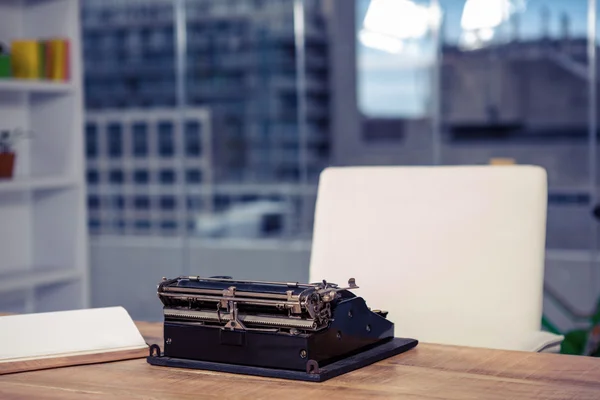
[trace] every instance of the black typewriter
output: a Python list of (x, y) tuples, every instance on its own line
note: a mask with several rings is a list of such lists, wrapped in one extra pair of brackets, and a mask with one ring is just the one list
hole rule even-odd
[(164, 306), (164, 353), (157, 345), (151, 346), (148, 362), (153, 365), (181, 367), (313, 381), (322, 381), (408, 350), (417, 345), (417, 340), (394, 338), (394, 323), (386, 319), (387, 312), (370, 309), (362, 298), (349, 291), (358, 287), (352, 278), (346, 287), (324, 281), (312, 284), (240, 280), (225, 276), (206, 278), (195, 276), (186, 276), (173, 279), (163, 279), (158, 286), (158, 295)]

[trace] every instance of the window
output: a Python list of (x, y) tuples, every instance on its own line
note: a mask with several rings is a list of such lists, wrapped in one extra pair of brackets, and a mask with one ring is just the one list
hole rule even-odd
[(134, 197), (134, 208), (140, 210), (146, 210), (150, 209), (150, 200), (148, 196), (141, 196), (139, 195)]
[(125, 208), (125, 200), (123, 196), (114, 196), (112, 199), (112, 206), (116, 209), (121, 209), (121, 210)]
[(122, 128), (120, 124), (116, 123), (112, 123), (108, 125), (107, 135), (108, 143), (108, 155), (112, 158), (117, 158), (122, 156)]
[(161, 183), (164, 184), (171, 184), (175, 183), (176, 179), (176, 175), (175, 171), (168, 169), (164, 169), (160, 171), (159, 178)]
[(199, 156), (201, 153), (201, 144), (200, 140), (201, 128), (200, 123), (196, 121), (188, 121), (185, 126), (185, 151), (188, 156)]
[(188, 197), (187, 202), (189, 211), (198, 211), (203, 209), (203, 200), (199, 197)]
[(92, 229), (97, 229), (101, 228), (101, 221), (97, 218), (91, 218), (88, 223), (89, 228)]
[(124, 182), (124, 174), (122, 170), (118, 170), (114, 169), (116, 170), (111, 170), (109, 173), (109, 181), (110, 183), (121, 184)]
[(160, 199), (160, 208), (163, 210), (173, 210), (176, 208), (177, 202), (175, 197), (173, 196), (162, 196)]
[(186, 179), (187, 183), (201, 183), (202, 181), (202, 172), (198, 169), (188, 169), (186, 172)]
[(145, 184), (149, 183), (149, 172), (146, 170), (135, 170), (133, 174), (133, 179), (136, 184)]
[(136, 229), (150, 229), (152, 226), (151, 222), (148, 220), (136, 220), (134, 225)]
[(164, 220), (166, 221), (161, 221), (160, 228), (170, 230), (177, 229), (178, 225), (176, 221), (170, 220)]
[(231, 204), (231, 200), (228, 196), (222, 195), (216, 195), (213, 200), (213, 203), (214, 207), (217, 211), (221, 211), (225, 209)]
[(132, 141), (133, 155), (136, 157), (143, 157), (147, 156), (148, 152), (148, 146), (147, 125), (144, 123), (134, 123), (132, 127)]
[(98, 153), (98, 146), (97, 139), (98, 141), (97, 132), (97, 125), (89, 123), (86, 126), (86, 156), (91, 159), (97, 157)]
[(173, 122), (167, 122), (163, 121), (158, 124), (158, 151), (160, 156), (165, 157), (172, 157), (174, 154), (174, 147)]
[(100, 207), (100, 200), (98, 196), (94, 195), (90, 195), (89, 197), (88, 195), (88, 208), (92, 210), (99, 209)]
[(295, 181), (299, 179), (299, 171), (297, 167), (282, 167), (278, 169), (278, 177), (283, 180), (288, 181)]
[[(429, 55), (426, 50), (433, 48), (428, 42), (428, 38), (414, 38), (411, 42), (411, 51), (405, 51), (399, 53), (375, 50), (367, 46), (360, 40), (356, 40), (355, 53), (352, 58), (356, 72), (351, 84), (356, 85), (356, 96), (360, 113), (367, 117), (421, 118), (427, 115), (428, 92), (430, 72), (422, 66)], [(363, 28), (363, 22), (371, 0), (356, 0), (353, 5), (348, 5), (355, 7), (356, 24), (353, 23), (357, 36)], [(311, 74), (307, 72), (307, 79), (322, 80), (321, 73)], [(444, 17), (444, 25), (448, 22), (448, 32), (455, 29)], [(352, 59), (348, 57), (335, 62), (348, 62)], [(391, 65), (399, 65), (393, 69)]]
[(88, 184), (95, 184), (99, 183), (99, 172), (95, 170), (88, 170), (87, 173), (87, 180)]
[(283, 220), (282, 215), (278, 214), (267, 214), (262, 217), (261, 232), (262, 234), (267, 236), (281, 233), (283, 226)]
[(330, 147), (328, 143), (319, 143), (317, 144), (313, 144), (308, 146), (308, 150), (314, 157), (326, 159), (329, 157), (330, 151)]
[(240, 201), (243, 203), (255, 202), (258, 201), (258, 196), (256, 195), (243, 195), (240, 197)]

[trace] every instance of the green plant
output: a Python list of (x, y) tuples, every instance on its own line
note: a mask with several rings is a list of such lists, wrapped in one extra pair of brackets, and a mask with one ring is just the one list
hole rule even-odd
[(14, 152), (14, 145), (18, 139), (23, 138), (31, 137), (31, 133), (21, 129), (17, 129), (11, 130), (5, 129), (0, 131), (0, 153), (5, 153)]
[(600, 300), (597, 305), (594, 313), (590, 318), (590, 327), (587, 329), (579, 329), (573, 330), (564, 334), (564, 340), (561, 346), (561, 354), (582, 355), (596, 357), (600, 357)]

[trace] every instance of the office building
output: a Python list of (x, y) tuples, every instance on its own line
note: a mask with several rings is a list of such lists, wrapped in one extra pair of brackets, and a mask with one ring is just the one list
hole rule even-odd
[(174, 235), (183, 233), (187, 222), (192, 223), (194, 213), (208, 212), (213, 209), (209, 192), (213, 181), (211, 163), (212, 146), (210, 115), (206, 109), (190, 108), (185, 110), (184, 121), (180, 122), (182, 114), (174, 108), (162, 109), (154, 108), (152, 112), (123, 110), (99, 111), (88, 111), (86, 117), (86, 156), (88, 191), (89, 226), (91, 233), (117, 234)]
[[(175, 2), (162, 0), (144, 1), (84, 1), (82, 11), (84, 46), (86, 108), (92, 124), (95, 116), (107, 114), (127, 119), (131, 114), (142, 115), (150, 110), (175, 110), (183, 108), (204, 109), (209, 116), (210, 132), (203, 130), (201, 135), (210, 134), (210, 147), (203, 147), (201, 156), (188, 155), (187, 161), (199, 156), (210, 160), (191, 182), (176, 176), (173, 188), (182, 191), (180, 186), (224, 185), (235, 183), (254, 184), (245, 190), (237, 187), (232, 194), (224, 186), (212, 199), (192, 200), (192, 211), (223, 211), (239, 205), (258, 202), (285, 202), (286, 215), (303, 213), (310, 216), (315, 190), (304, 193), (294, 189), (292, 196), (283, 184), (296, 185), (301, 178), (300, 169), (305, 167), (309, 183), (313, 183), (329, 160), (329, 123), (328, 48), (324, 15), (320, 1), (305, 1), (305, 100), (306, 165), (300, 163), (300, 136), (298, 120), (298, 83), (296, 74), (293, 2), (277, 0), (217, 1), (203, 0), (183, 2), (187, 45), (183, 54), (177, 54)], [(95, 160), (89, 162), (91, 220), (92, 232), (153, 232), (157, 225), (171, 231), (178, 231), (172, 220), (150, 222), (146, 218), (126, 222), (120, 217), (111, 218), (108, 229), (99, 215), (121, 215), (123, 206), (137, 208), (135, 197), (115, 202), (100, 200), (119, 188), (140, 187), (134, 171), (121, 170), (116, 166), (109, 171), (99, 171)], [(271, 236), (301, 229), (306, 235), (311, 226), (298, 222), (274, 229), (266, 222), (256, 222), (266, 226), (263, 235)], [(90, 142), (109, 142), (114, 135), (107, 130), (95, 132), (89, 127)], [(115, 159), (134, 157), (139, 164), (145, 156), (128, 154), (117, 156), (106, 153), (99, 158), (108, 157), (117, 166)], [(148, 171), (149, 180), (162, 186), (161, 178), (159, 171)], [(183, 104), (177, 93), (178, 78), (184, 80)], [(178, 76), (177, 61), (180, 56), (185, 65), (184, 77)], [(157, 140), (178, 140), (174, 129), (174, 136), (157, 137)], [(151, 157), (165, 158), (156, 153), (143, 161), (152, 164)], [(183, 206), (183, 202), (171, 203), (176, 211)], [(123, 139), (128, 135), (142, 135), (125, 129)], [(269, 220), (270, 211), (266, 210), (261, 218)]]
[[(429, 165), (436, 161), (441, 164), (488, 164), (499, 157), (515, 163), (541, 165), (548, 171), (549, 187), (548, 248), (585, 249), (589, 246), (590, 223), (595, 223), (590, 215), (588, 121), (587, 40), (567, 35), (526, 39), (513, 37), (504, 42), (476, 50), (465, 50), (452, 43), (443, 43), (440, 71), (440, 132), (436, 143), (439, 147), (439, 160), (434, 160), (434, 130), (429, 109), (419, 117), (371, 117), (362, 113), (358, 106), (359, 94), (357, 90), (358, 69), (347, 66), (357, 62), (356, 11), (353, 7), (344, 7), (344, 1), (336, 1), (336, 10), (330, 21), (332, 104), (332, 164), (339, 165)], [(427, 67), (433, 73), (434, 63)]]
[[(214, 175), (217, 182), (259, 182), (264, 183), (297, 182), (299, 178), (299, 145), (293, 2), (277, 0), (217, 1), (200, 0), (184, 2), (187, 45), (183, 57), (185, 61), (185, 103), (189, 106), (200, 106), (208, 109), (215, 120), (221, 121), (220, 130), (214, 135), (219, 153), (215, 156)], [(111, 109), (128, 109), (181, 106), (177, 100), (176, 47), (174, 1), (85, 1), (82, 8), (84, 41), (86, 104), (88, 110)], [(306, 86), (307, 170), (313, 180), (328, 162), (328, 74), (326, 26), (319, 2), (307, 1), (305, 11)]]

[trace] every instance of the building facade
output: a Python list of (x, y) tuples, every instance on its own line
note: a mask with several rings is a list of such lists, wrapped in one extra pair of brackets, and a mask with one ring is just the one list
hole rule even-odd
[[(185, 106), (203, 107), (209, 109), (214, 120), (219, 120), (219, 131), (215, 133), (215, 179), (219, 182), (258, 182), (265, 183), (296, 182), (299, 178), (298, 88), (296, 76), (293, 0), (253, 0), (231, 1), (194, 0), (184, 2), (187, 45), (183, 57), (185, 65)], [(177, 62), (174, 1), (159, 0), (139, 1), (92, 1), (83, 2), (82, 17), (84, 41), (86, 104), (88, 110), (115, 109), (130, 109), (183, 106), (177, 100)], [(326, 23), (320, 1), (305, 1), (305, 36), (306, 84), (303, 93), (306, 99), (307, 169), (312, 180), (328, 162), (329, 97)]]
[[(186, 129), (174, 129), (171, 136), (156, 125), (156, 154), (146, 156), (127, 152), (126, 147), (135, 150), (135, 141), (143, 135), (132, 126), (122, 125), (123, 154), (112, 154), (110, 148), (118, 134), (110, 126), (94, 131), (95, 119), (111, 116), (121, 120), (137, 116), (171, 112), (174, 118), (182, 109), (205, 110), (210, 131), (201, 130), (200, 141), (210, 134), (210, 146), (202, 148), (202, 154), (186, 154), (186, 163), (208, 164), (194, 172), (183, 170), (176, 172), (171, 183), (162, 182), (160, 171), (148, 171), (148, 180), (177, 192), (193, 186), (211, 199), (177, 201), (171, 211), (175, 213), (186, 204), (196, 211), (226, 211), (237, 205), (263, 201), (286, 201), (288, 214), (310, 216), (314, 199), (313, 189), (308, 195), (289, 188), (300, 181), (302, 168), (306, 169), (309, 184), (314, 184), (320, 172), (329, 162), (329, 100), (327, 27), (321, 1), (304, 1), (305, 32), (304, 36), (305, 84), (300, 90), (297, 79), (293, 0), (192, 0), (178, 2), (174, 0), (90, 0), (82, 3), (82, 23), (84, 47), (86, 109), (88, 113), (88, 168), (92, 232), (123, 232), (180, 231), (183, 224), (161, 223), (156, 217), (125, 222), (116, 216), (109, 225), (100, 215), (120, 215), (123, 204), (130, 204), (129, 200), (110, 202), (101, 194), (141, 185), (145, 175), (136, 170), (119, 169), (133, 158), (137, 164), (169, 158), (160, 154), (163, 147), (187, 142)], [(177, 51), (176, 4), (183, 4), (186, 48), (183, 54)], [(269, 236), (298, 231), (301, 222), (273, 230), (270, 223), (264, 223)], [(299, 120), (305, 122), (306, 164), (301, 165)], [(298, 93), (306, 100), (306, 114), (298, 116)], [(108, 151), (94, 158), (89, 150), (95, 146)], [(183, 96), (176, 90), (182, 79), (184, 90)], [(107, 169), (98, 168), (106, 159), (111, 166)], [(177, 67), (183, 63), (183, 75)], [(305, 224), (304, 234), (311, 229)], [(140, 207), (147, 203), (140, 199)]]
[[(443, 43), (441, 54), (440, 73), (440, 132), (436, 139), (431, 111), (418, 118), (394, 117), (384, 118), (372, 117), (360, 112), (357, 90), (358, 68), (347, 68), (357, 64), (357, 8), (346, 6), (345, 0), (334, 0), (336, 10), (330, 21), (330, 70), (332, 105), (332, 163), (336, 165), (431, 165), (434, 161), (434, 144), (440, 147), (438, 163), (448, 165), (488, 164), (496, 158), (511, 159), (514, 163), (540, 165), (548, 171), (549, 195), (547, 242), (549, 248), (568, 249), (587, 249), (590, 244), (589, 232), (594, 221), (590, 211), (590, 153), (588, 137), (588, 116), (587, 39), (566, 36), (550, 37), (542, 35), (537, 39), (523, 40), (515, 36), (502, 43), (477, 50), (467, 51), (452, 43)], [(423, 67), (434, 72), (435, 63)], [(596, 173), (600, 173), (600, 166), (596, 165)]]

